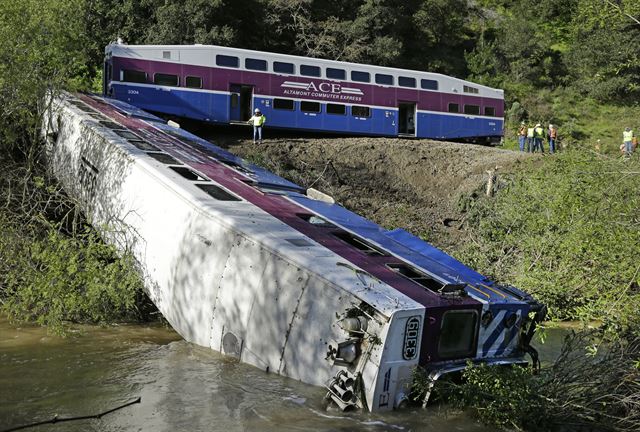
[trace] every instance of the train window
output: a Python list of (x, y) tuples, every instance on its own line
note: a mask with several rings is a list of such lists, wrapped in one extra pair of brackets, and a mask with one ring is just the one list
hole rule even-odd
[(165, 153), (159, 152), (148, 152), (147, 155), (162, 163), (170, 165), (173, 164), (181, 164), (178, 161), (169, 155)]
[(495, 115), (495, 108), (493, 107), (488, 107), (488, 106), (484, 108), (484, 114), (485, 116), (489, 116), (494, 117)]
[[(99, 123), (104, 126), (105, 126), (110, 129), (117, 130), (123, 130), (124, 126), (109, 120), (99, 120)], [(95, 118), (99, 118), (101, 117), (97, 117)]]
[(394, 79), (393, 81), (393, 76), (385, 74), (376, 74), (375, 77), (375, 81), (377, 84), (388, 85), (393, 85)]
[(155, 73), (154, 76), (154, 84), (166, 86), (178, 86), (179, 82), (178, 76), (176, 75), (159, 73)]
[(405, 77), (402, 76), (398, 77), (398, 85), (404, 87), (416, 88), (416, 79), (411, 77)]
[(75, 106), (85, 112), (90, 113), (95, 113), (95, 111), (94, 109), (89, 107), (84, 103), (83, 102), (70, 100), (70, 101), (67, 102)]
[(208, 180), (202, 177), (198, 174), (190, 169), (185, 167), (175, 166), (170, 166), (169, 168), (180, 175), (188, 180), (195, 181), (203, 181)]
[(273, 109), (290, 110), (294, 110), (294, 100), (288, 99), (273, 99)]
[(217, 200), (224, 201), (241, 201), (241, 199), (235, 196), (218, 186), (211, 184), (196, 184), (197, 187), (206, 193), (211, 197)]
[(147, 73), (143, 71), (124, 69), (122, 71), (122, 80), (126, 82), (141, 83), (147, 83)]
[(363, 82), (370, 82), (370, 75), (368, 72), (356, 71), (351, 71), (351, 79), (352, 81)]
[(438, 354), (441, 359), (460, 357), (465, 357), (472, 356), (475, 351), (475, 338), (478, 318), (477, 317), (477, 312), (473, 310), (456, 310), (445, 312), (442, 319), (438, 347)]
[(438, 81), (429, 79), (421, 79), (421, 87), (422, 89), (433, 90), (438, 90)]
[(464, 108), (464, 113), (466, 114), (475, 115), (479, 115), (480, 113), (480, 106), (476, 105), (466, 105), (465, 103)]
[(191, 76), (187, 76), (185, 79), (185, 86), (189, 88), (202, 88), (202, 79), (201, 77)]
[(365, 106), (357, 106), (355, 105), (351, 107), (351, 110), (352, 116), (359, 117), (370, 117), (371, 113), (370, 112), (370, 108)]
[(274, 72), (281, 73), (290, 74), (294, 74), (295, 72), (295, 68), (294, 64), (290, 63), (280, 62), (275, 61), (274, 63), (273, 61), (273, 68)]
[(465, 85), (463, 87), (463, 91), (466, 93), (477, 94), (479, 93), (479, 89), (477, 88)]
[(326, 68), (325, 72), (327, 78), (334, 79), (344, 80), (346, 77), (346, 71), (343, 69), (330, 68)]
[(328, 114), (345, 115), (346, 113), (346, 107), (345, 105), (335, 104), (327, 104), (326, 107), (326, 111)]
[(234, 56), (230, 56), (224, 55), (218, 54), (220, 55), (216, 55), (216, 65), (221, 66), (236, 68), (240, 67), (239, 66), (239, 58)]
[(160, 152), (161, 150), (147, 142), (143, 140), (137, 139), (129, 139), (128, 142), (136, 147), (141, 150), (148, 151), (155, 151)]
[(321, 71), (320, 72), (320, 67), (316, 66), (304, 65), (300, 65), (300, 74), (306, 76), (320, 77)]
[(406, 264), (400, 263), (392, 263), (387, 265), (387, 267), (404, 277), (411, 280), (432, 291), (437, 292), (443, 287), (443, 284), (437, 281), (430, 276), (413, 267)]
[(263, 71), (267, 71), (267, 61), (258, 59), (246, 58), (245, 61), (245, 67), (246, 69)]
[(459, 113), (459, 104), (455, 103), (449, 103), (448, 106), (448, 112), (453, 113)]
[(312, 214), (297, 214), (297, 216), (311, 224), (315, 226), (326, 228), (335, 228), (335, 225), (320, 217)]
[(369, 255), (389, 256), (385, 251), (378, 248), (372, 245), (365, 240), (350, 233), (345, 231), (339, 231), (333, 233), (333, 235), (348, 244)]
[(305, 239), (299, 238), (292, 238), (290, 239), (284, 239), (288, 242), (297, 247), (309, 247), (315, 245), (309, 241)]
[(127, 139), (127, 140), (134, 139), (139, 139), (141, 138), (137, 135), (127, 130), (114, 130), (115, 133), (121, 137)]
[(306, 112), (319, 113), (321, 110), (320, 103), (317, 102), (301, 101), (300, 106), (301, 111)]

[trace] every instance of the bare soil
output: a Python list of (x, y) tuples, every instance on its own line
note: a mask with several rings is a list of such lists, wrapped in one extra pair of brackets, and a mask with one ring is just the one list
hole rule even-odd
[(356, 137), (325, 137), (293, 135), (289, 133), (279, 133), (269, 130), (269, 137), (261, 144), (255, 144), (249, 139), (251, 130), (240, 128), (217, 128), (198, 133), (234, 153), (305, 187), (312, 187), (330, 195), (340, 204), (388, 229), (401, 227), (448, 251), (454, 250), (464, 234), (464, 214), (462, 200), (484, 193), (489, 176), (488, 171), (497, 169), (498, 176), (519, 169), (521, 162), (532, 155), (492, 147), (458, 143), (411, 139)]

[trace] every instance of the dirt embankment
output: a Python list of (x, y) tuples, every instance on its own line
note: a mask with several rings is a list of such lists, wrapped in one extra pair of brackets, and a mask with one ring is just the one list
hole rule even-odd
[(447, 250), (452, 250), (460, 240), (463, 215), (460, 206), (460, 198), (475, 193), (483, 193), (489, 175), (486, 171), (498, 168), (498, 173), (512, 172), (518, 168), (521, 161), (531, 155), (489, 147), (436, 141), (387, 138), (353, 138), (281, 136), (264, 140), (262, 145), (254, 145), (247, 137), (250, 131), (217, 129), (206, 134), (210, 140), (238, 155), (267, 168), (303, 186), (316, 188), (334, 197), (337, 202), (387, 228), (401, 227)]

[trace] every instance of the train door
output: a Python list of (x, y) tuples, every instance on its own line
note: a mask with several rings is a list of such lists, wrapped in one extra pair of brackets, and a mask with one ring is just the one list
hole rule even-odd
[(252, 114), (253, 86), (234, 84), (230, 85), (230, 122), (241, 122), (249, 120)]
[(406, 136), (416, 136), (416, 126), (415, 128), (416, 120), (416, 104), (411, 102), (412, 103), (399, 103), (398, 134)]
[(108, 94), (109, 90), (110, 84), (112, 77), (112, 64), (111, 57), (109, 54), (109, 57), (105, 57), (103, 71), (103, 96), (111, 96)]

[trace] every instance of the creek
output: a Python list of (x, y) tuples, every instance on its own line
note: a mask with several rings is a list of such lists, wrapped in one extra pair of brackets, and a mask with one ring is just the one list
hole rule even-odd
[[(15, 426), (51, 419), (55, 414), (66, 417), (96, 414), (121, 405), (140, 396), (142, 402), (96, 419), (46, 425), (27, 430), (41, 431), (222, 431), (384, 431), (393, 430), (404, 431), (439, 430), (484, 432), (491, 430), (476, 422), (468, 414), (440, 405), (383, 413), (325, 411), (322, 404), (323, 389), (264, 372), (208, 349), (185, 342), (173, 330), (158, 326), (139, 325), (77, 326), (67, 338), (49, 335), (45, 328), (32, 326), (14, 327), (4, 317), (0, 319), (0, 431)], [(563, 330), (551, 330), (541, 354), (557, 352)]]

